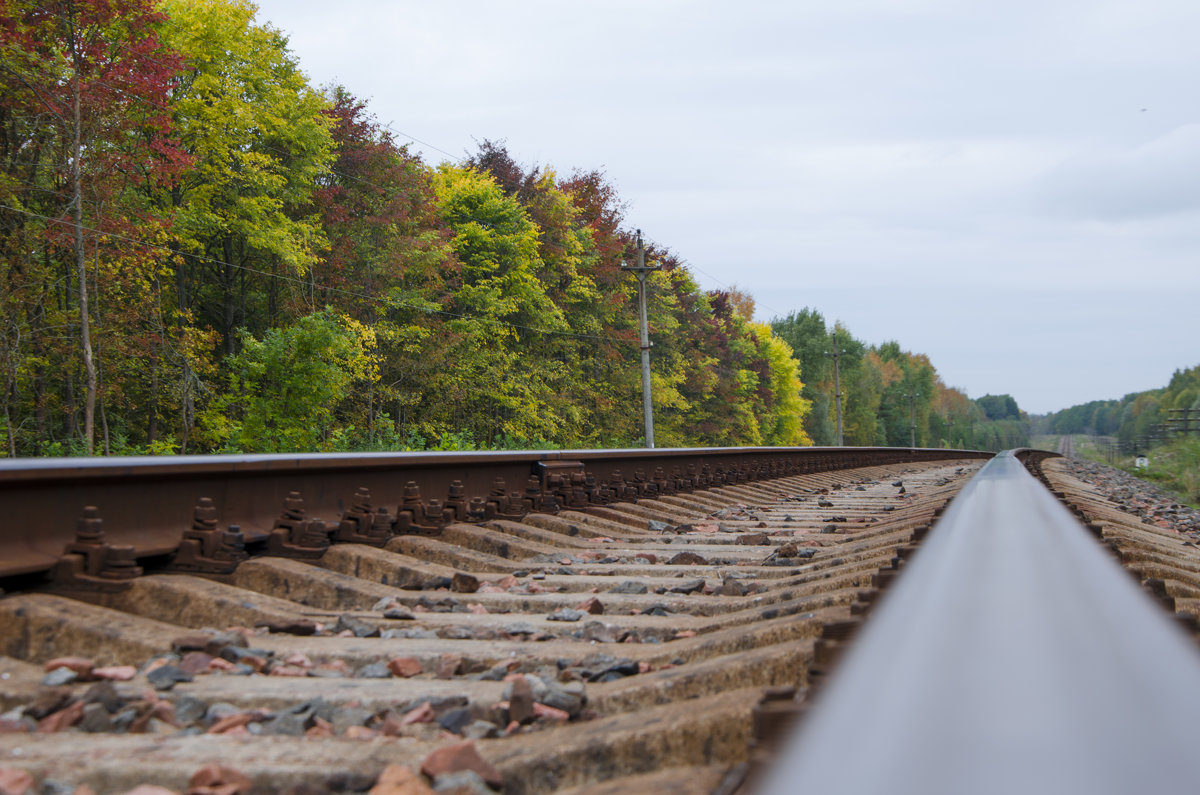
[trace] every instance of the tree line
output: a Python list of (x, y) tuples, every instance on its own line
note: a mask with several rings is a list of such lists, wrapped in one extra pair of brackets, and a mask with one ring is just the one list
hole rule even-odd
[(853, 446), (894, 446), (947, 447), (959, 449), (1000, 450), (1030, 445), (1030, 421), (1010, 395), (986, 395), (973, 401), (963, 391), (946, 385), (927, 356), (903, 350), (896, 340), (872, 346), (854, 337), (842, 323), (828, 324), (817, 309), (807, 308), (771, 321), (774, 332), (792, 347), (805, 381), (801, 394), (812, 406), (803, 427), (816, 444), (828, 445), (836, 443), (836, 392), (840, 389), (842, 397), (843, 442)]
[[(502, 142), (485, 141), (462, 162), (430, 165), (411, 152), (344, 86), (310, 86), (280, 31), (258, 21), (248, 0), (12, 0), (0, 10), (0, 434), (8, 456), (35, 455), (637, 446), (642, 439), (635, 280), (620, 268), (635, 255), (625, 204), (604, 173), (518, 164)], [(652, 242), (646, 256), (663, 267), (649, 277), (656, 438), (660, 446), (829, 444), (829, 367), (815, 353), (834, 333), (810, 310), (767, 324), (753, 322), (753, 301), (735, 289), (704, 292), (675, 252)], [(843, 336), (848, 444), (908, 444), (910, 403), (918, 420), (917, 444), (977, 447), (997, 445), (1021, 416), (998, 418), (941, 382), (927, 357), (902, 351), (895, 342), (871, 348)]]
[(1165, 387), (1127, 394), (1120, 399), (1098, 400), (1080, 404), (1036, 418), (1037, 432), (1052, 434), (1085, 434), (1115, 437), (1127, 447), (1154, 434), (1154, 429), (1172, 419), (1172, 410), (1185, 409), (1192, 410), (1190, 421), (1194, 432), (1200, 428), (1200, 365), (1185, 369), (1176, 370)]

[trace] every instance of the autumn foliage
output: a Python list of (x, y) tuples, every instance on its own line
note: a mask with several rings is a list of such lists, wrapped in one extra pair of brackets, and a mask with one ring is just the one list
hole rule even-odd
[[(502, 142), (484, 141), (466, 162), (427, 164), (413, 154), (346, 87), (311, 87), (279, 31), (257, 20), (248, 0), (9, 0), (0, 10), (0, 436), (8, 455), (634, 446), (642, 442), (635, 280), (620, 268), (633, 254), (633, 234), (617, 189), (600, 171), (560, 173), (551, 167), (519, 164)], [(738, 290), (705, 292), (670, 248), (651, 242), (647, 256), (664, 267), (649, 278), (656, 439), (659, 445), (806, 445), (825, 410), (800, 350), (807, 339), (753, 321), (753, 299)], [(935, 395), (930, 364), (885, 347), (858, 352), (862, 370), (846, 425), (859, 443), (893, 442), (898, 390), (919, 376)], [(952, 395), (927, 409), (925, 443), (959, 439), (934, 433), (931, 417), (962, 414)]]

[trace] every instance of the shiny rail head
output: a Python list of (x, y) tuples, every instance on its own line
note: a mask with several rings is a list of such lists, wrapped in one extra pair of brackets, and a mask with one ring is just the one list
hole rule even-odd
[(1200, 709), (1200, 654), (1193, 643), (1095, 542), (1080, 523), (1008, 453), (988, 463), (953, 502), (864, 629), (758, 792), (773, 795), (788, 793), (1109, 793), (1194, 791), (1200, 779), (1200, 755), (1195, 753), (1193, 736)]

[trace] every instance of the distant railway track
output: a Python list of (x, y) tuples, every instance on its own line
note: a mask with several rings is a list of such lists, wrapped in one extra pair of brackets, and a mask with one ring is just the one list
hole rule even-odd
[[(186, 459), (155, 466), (142, 461), (9, 463), (0, 473), (0, 574), (7, 593), (0, 608), (0, 769), (27, 771), (33, 780), (121, 793), (148, 781), (178, 791), (223, 780), (239, 792), (385, 792), (386, 778), (471, 765), (503, 792), (747, 792), (764, 780), (776, 748), (881, 592), (901, 571), (942, 510), (991, 456), (968, 451), (885, 449), (753, 449)], [(1117, 512), (1048, 461), (1040, 472), (1155, 594), (1186, 619), (1200, 612), (1200, 558), (1195, 548)], [(1049, 453), (1023, 453), (1035, 470)]]
[(1072, 435), (1068, 434), (1064, 434), (1060, 438), (1058, 445), (1058, 453), (1066, 457), (1074, 457), (1075, 453), (1074, 440)]

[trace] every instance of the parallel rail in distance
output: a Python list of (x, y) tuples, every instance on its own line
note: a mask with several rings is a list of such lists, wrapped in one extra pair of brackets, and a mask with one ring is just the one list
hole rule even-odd
[(238, 525), (249, 543), (269, 534), (290, 492), (301, 495), (307, 515), (335, 522), (352, 506), (357, 489), (368, 488), (373, 505), (396, 507), (404, 500), (410, 482), (420, 489), (420, 506), (433, 512), (445, 511), (454, 481), (462, 483), (454, 497), (462, 504), (491, 497), (498, 479), (529, 504), (577, 508), (603, 503), (606, 498), (597, 491), (583, 497), (580, 488), (571, 493), (570, 476), (584, 473), (592, 485), (624, 498), (795, 474), (898, 463), (992, 457), (992, 452), (896, 448), (688, 448), (680, 449), (448, 453), (405, 453), (0, 460), (0, 578), (48, 572), (75, 538), (76, 526), (85, 505), (98, 507), (107, 543), (133, 547), (138, 558), (168, 555), (176, 549), (183, 532), (191, 527), (193, 510), (202, 497), (213, 500), (221, 526)]
[(1007, 454), (989, 462), (952, 503), (865, 626), (796, 735), (775, 757), (776, 763), (759, 791), (771, 795), (795, 792), (848, 793), (1177, 792), (1193, 790), (1200, 779), (1200, 758), (1194, 751), (1194, 726), (1200, 710), (1200, 655), (1191, 641), (1088, 535), (1084, 527)]

